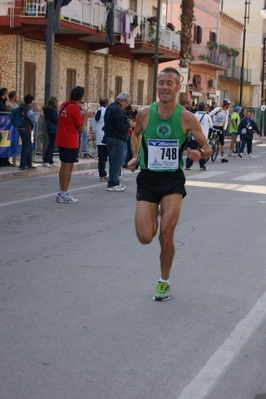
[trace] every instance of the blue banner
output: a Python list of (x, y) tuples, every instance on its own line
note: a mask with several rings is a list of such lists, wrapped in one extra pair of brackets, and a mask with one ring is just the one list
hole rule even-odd
[[(4, 158), (11, 157), (21, 154), (21, 147), (22, 143), (19, 134), (18, 129), (11, 124), (10, 117), (9, 115), (0, 115), (0, 158)], [(32, 148), (35, 149), (36, 134), (37, 128), (35, 123), (32, 133)]]

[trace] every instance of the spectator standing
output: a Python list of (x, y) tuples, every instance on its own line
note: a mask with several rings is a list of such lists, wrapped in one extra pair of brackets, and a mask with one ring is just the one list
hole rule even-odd
[(175, 229), (178, 222), (183, 197), (186, 195), (182, 156), (189, 132), (193, 131), (196, 140), (199, 144), (199, 148), (195, 150), (188, 149), (188, 155), (194, 161), (198, 161), (203, 157), (209, 157), (212, 151), (202, 131), (197, 118), (177, 103), (177, 95), (181, 87), (180, 82), (181, 78), (179, 72), (174, 68), (169, 67), (162, 70), (158, 75), (157, 84), (159, 101), (141, 109), (138, 113), (136, 126), (131, 139), (132, 157), (127, 166), (133, 173), (139, 165), (141, 169), (137, 177), (137, 201), (135, 217), (135, 224), (137, 237), (142, 244), (150, 244), (156, 234), (158, 226), (158, 206), (161, 202), (161, 217), (159, 239), (161, 249), (160, 258), (161, 274), (153, 300), (164, 301), (170, 299), (170, 285), (169, 280), (171, 267), (175, 253), (174, 238)]
[[(130, 127), (132, 128), (129, 128), (127, 144), (127, 149), (125, 162), (125, 166), (126, 168), (128, 163), (132, 158), (131, 143), (131, 139), (134, 129), (134, 127)], [(132, 108), (131, 107), (130, 116), (132, 121), (136, 124), (136, 119), (138, 112), (138, 111)]]
[(117, 97), (115, 102), (111, 103), (107, 108), (104, 117), (104, 130), (109, 159), (109, 178), (107, 187), (107, 191), (114, 192), (120, 192), (124, 191), (126, 187), (120, 184), (119, 179), (123, 158), (124, 147), (128, 136), (128, 129), (134, 125), (133, 121), (128, 120), (124, 110), (130, 103), (130, 95), (125, 92), (121, 92)]
[(102, 142), (104, 134), (103, 128), (104, 124), (104, 117), (107, 106), (109, 102), (108, 98), (102, 97), (99, 101), (100, 106), (97, 110), (93, 120), (93, 125), (92, 129), (96, 135), (96, 139), (98, 154), (98, 169), (100, 181), (107, 181), (108, 179), (106, 169), (106, 164), (108, 156), (108, 152), (106, 144)]
[[(205, 111), (206, 107), (206, 105), (203, 101), (198, 104), (198, 110), (195, 114), (195, 116), (198, 120), (200, 124), (203, 133), (207, 141), (209, 130), (213, 126), (213, 122), (211, 118), (207, 112)], [(192, 134), (191, 138), (187, 145), (188, 148), (193, 149), (198, 149), (199, 145)], [(202, 158), (199, 161), (200, 171), (205, 171), (206, 169), (206, 159)], [(191, 166), (193, 165), (193, 160), (187, 156), (186, 161), (186, 170), (191, 170)]]
[(217, 102), (212, 102), (212, 105), (210, 107), (210, 112), (216, 108), (217, 106)]
[(231, 103), (229, 99), (224, 99), (222, 105), (219, 107), (214, 108), (209, 114), (212, 118), (214, 123), (214, 128), (219, 131), (218, 135), (219, 135), (220, 148), (221, 156), (221, 162), (223, 163), (228, 162), (228, 159), (224, 158), (224, 140), (225, 132), (227, 128), (229, 119), (229, 113), (228, 108)]
[[(5, 113), (8, 111), (6, 105), (6, 104), (8, 97), (8, 89), (4, 87), (3, 86), (0, 90), (0, 116), (1, 114), (1, 113)], [(5, 158), (0, 158), (0, 167), (11, 166), (13, 165), (9, 162), (9, 158), (7, 157), (3, 157)]]
[(235, 148), (238, 132), (238, 127), (240, 123), (241, 119), (240, 118), (240, 114), (242, 110), (243, 109), (239, 106), (235, 106), (234, 108), (234, 112), (232, 114), (230, 118), (230, 122), (229, 129), (231, 138), (230, 145), (230, 151), (228, 156), (236, 156), (236, 154), (234, 151), (234, 146)]
[(250, 111), (246, 111), (246, 116), (245, 118), (241, 120), (240, 124), (238, 126), (238, 132), (240, 135), (241, 141), (240, 145), (239, 154), (238, 154), (240, 158), (243, 158), (244, 149), (246, 144), (247, 144), (247, 152), (249, 157), (252, 157), (252, 146), (253, 134), (255, 130), (260, 137), (261, 137), (261, 133), (256, 123), (252, 118), (252, 115)]
[(0, 112), (3, 113), (7, 111), (6, 104), (7, 98), (8, 100), (8, 89), (4, 87), (3, 86), (0, 90)]
[(6, 108), (8, 112), (12, 112), (12, 108), (13, 109), (19, 106), (17, 104), (18, 97), (16, 91), (10, 91), (8, 95), (8, 100), (6, 102)]
[(57, 97), (53, 96), (48, 99), (48, 100), (46, 104), (43, 108), (44, 115), (46, 123), (46, 129), (49, 140), (47, 149), (46, 150), (43, 161), (43, 166), (46, 167), (50, 168), (52, 167), (54, 163), (53, 158), (53, 154), (55, 145), (55, 141), (58, 123), (58, 102)]
[(33, 104), (34, 98), (31, 94), (27, 94), (24, 98), (24, 103), (21, 103), (20, 106), (24, 120), (23, 124), (18, 128), (19, 134), (21, 138), (22, 142), (22, 147), (20, 160), (20, 164), (19, 168), (22, 170), (29, 169), (33, 170), (37, 168), (32, 165), (32, 132), (34, 124), (37, 123), (40, 116), (40, 107), (37, 105), (35, 113), (32, 108)]
[(74, 164), (74, 163), (79, 161), (79, 133), (83, 131), (85, 127), (85, 124), (88, 118), (93, 116), (93, 112), (89, 112), (87, 108), (81, 116), (81, 108), (84, 101), (84, 88), (80, 86), (77, 86), (72, 89), (70, 99), (64, 102), (61, 106), (59, 112), (58, 126), (57, 131), (55, 144), (58, 146), (61, 164), (59, 172), (59, 177), (60, 191), (55, 199), (59, 203), (64, 203), (73, 204), (78, 202), (78, 199), (71, 197), (68, 193), (68, 189)]

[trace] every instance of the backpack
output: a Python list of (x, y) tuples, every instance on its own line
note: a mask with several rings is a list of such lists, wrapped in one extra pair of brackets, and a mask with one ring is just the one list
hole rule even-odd
[(16, 107), (14, 108), (13, 108), (10, 116), (11, 124), (16, 127), (18, 128), (21, 127), (24, 122), (24, 119), (21, 108), (20, 107)]

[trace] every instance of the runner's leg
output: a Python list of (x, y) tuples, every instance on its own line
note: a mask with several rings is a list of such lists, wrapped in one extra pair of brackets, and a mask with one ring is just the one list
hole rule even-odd
[(159, 239), (161, 247), (160, 261), (161, 271), (161, 278), (168, 281), (173, 260), (175, 253), (175, 247), (173, 242), (175, 229), (179, 218), (181, 207), (183, 195), (181, 194), (171, 194), (162, 198), (161, 205), (161, 219)]

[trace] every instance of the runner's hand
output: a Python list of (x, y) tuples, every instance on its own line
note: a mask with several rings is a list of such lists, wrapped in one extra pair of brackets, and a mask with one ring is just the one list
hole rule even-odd
[(128, 162), (127, 166), (129, 170), (133, 172), (137, 169), (138, 169), (138, 160), (137, 158), (133, 158)]
[(188, 158), (189, 158), (193, 161), (197, 162), (197, 161), (201, 160), (202, 157), (200, 151), (196, 149), (195, 150), (188, 148), (187, 147), (187, 152)]

